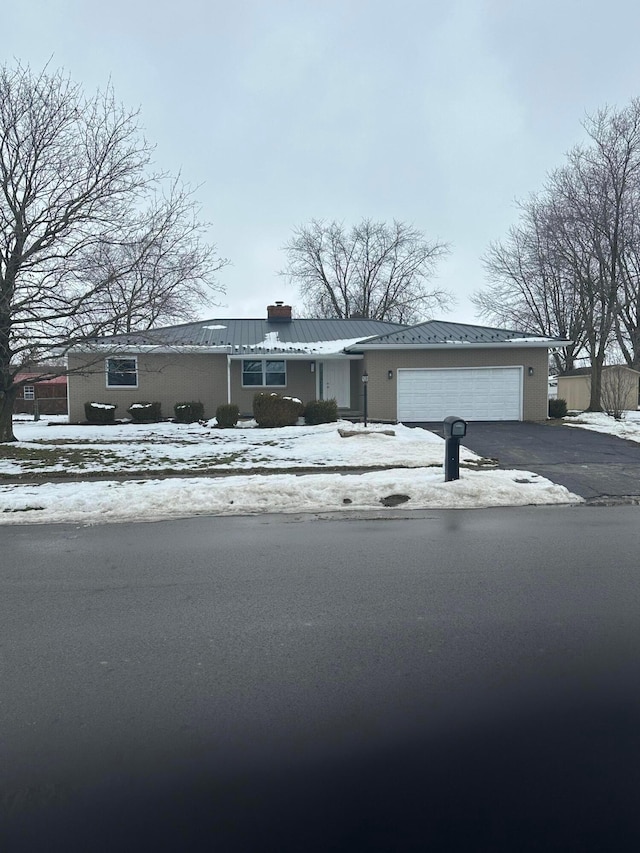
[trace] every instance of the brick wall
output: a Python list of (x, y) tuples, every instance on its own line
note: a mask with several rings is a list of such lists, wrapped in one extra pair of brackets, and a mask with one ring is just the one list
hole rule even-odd
[[(142, 401), (161, 402), (163, 417), (173, 417), (175, 403), (194, 400), (203, 402), (206, 418), (214, 417), (217, 406), (227, 402), (227, 355), (203, 354), (138, 354), (138, 387), (106, 387), (105, 359), (96, 360), (88, 356), (73, 355), (69, 359), (69, 370), (85, 367), (83, 374), (73, 374), (69, 376), (69, 417), (71, 422), (85, 421), (84, 404), (91, 401), (117, 404), (116, 418), (128, 417), (127, 409), (132, 403)], [(117, 356), (123, 358), (134, 357), (122, 352)]]
[[(273, 392), (286, 396), (298, 397), (301, 401), (305, 403), (316, 398), (316, 373), (311, 371), (311, 361), (303, 360), (295, 360), (287, 361), (286, 373), (287, 377), (286, 387), (268, 387), (260, 386), (242, 387), (242, 360), (233, 360), (231, 364), (231, 375), (232, 401), (239, 406), (241, 414), (251, 415), (254, 395), (259, 392)], [(278, 359), (275, 354), (273, 359)]]

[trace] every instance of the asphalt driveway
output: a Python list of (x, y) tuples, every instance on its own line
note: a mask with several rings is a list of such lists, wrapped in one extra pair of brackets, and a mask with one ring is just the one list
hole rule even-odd
[[(469, 422), (467, 436), (461, 441), (465, 446), (482, 456), (497, 459), (500, 468), (530, 470), (564, 486), (591, 502), (640, 502), (640, 444), (615, 437), (579, 428), (568, 427), (554, 421), (544, 424), (512, 422)], [(442, 424), (423, 424), (422, 426), (442, 435)]]

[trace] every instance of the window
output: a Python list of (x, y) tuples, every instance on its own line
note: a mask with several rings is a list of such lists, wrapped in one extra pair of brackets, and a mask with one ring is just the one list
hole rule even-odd
[(23, 389), (24, 395), (24, 400), (35, 400), (35, 387), (33, 386), (25, 385)]
[(137, 387), (138, 383), (137, 368), (137, 358), (110, 358), (106, 360), (106, 371), (107, 377), (106, 381), (107, 387), (119, 387), (124, 386), (133, 387)]
[(244, 387), (251, 386), (286, 386), (286, 362), (283, 360), (243, 360), (242, 365), (242, 384)]

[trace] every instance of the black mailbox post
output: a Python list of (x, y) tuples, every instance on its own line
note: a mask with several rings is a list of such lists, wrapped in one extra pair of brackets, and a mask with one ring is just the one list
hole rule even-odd
[(459, 449), (460, 439), (466, 435), (467, 423), (461, 418), (454, 416), (449, 416), (444, 419), (443, 426), (445, 441), (445, 481), (449, 481), (459, 479)]

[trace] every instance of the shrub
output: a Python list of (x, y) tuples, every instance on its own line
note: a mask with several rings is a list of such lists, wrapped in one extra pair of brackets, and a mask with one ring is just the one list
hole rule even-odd
[(107, 424), (115, 422), (115, 411), (118, 404), (107, 404), (95, 402), (86, 402), (84, 405), (86, 419), (89, 424)]
[(150, 402), (145, 401), (134, 403), (126, 410), (134, 422), (157, 422), (161, 420), (161, 402)]
[(238, 421), (239, 413), (239, 407), (234, 404), (222, 404), (217, 407), (216, 412), (216, 418), (218, 427), (225, 428), (230, 428), (235, 427)]
[(564, 418), (567, 414), (567, 404), (565, 399), (559, 398), (549, 400), (549, 418)]
[(304, 405), (298, 398), (285, 397), (275, 393), (267, 393), (259, 392), (254, 396), (253, 405), (253, 415), (259, 427), (279, 427), (295, 425), (299, 417), (303, 415)]
[(312, 425), (335, 422), (338, 418), (338, 411), (337, 402), (334, 398), (327, 400), (316, 400), (310, 401), (305, 405), (304, 416), (306, 423)]
[(174, 404), (174, 410), (175, 420), (180, 423), (192, 423), (204, 419), (204, 405), (199, 401), (192, 401)]

